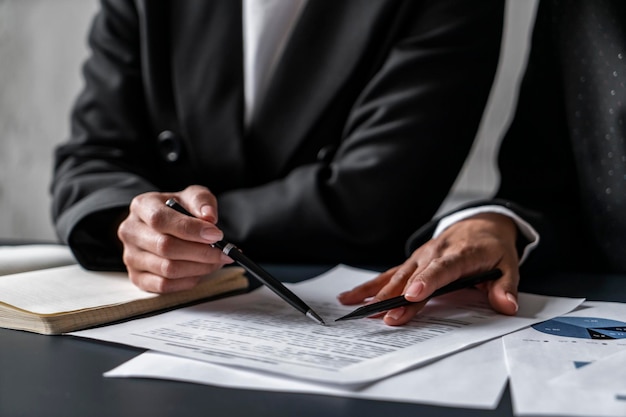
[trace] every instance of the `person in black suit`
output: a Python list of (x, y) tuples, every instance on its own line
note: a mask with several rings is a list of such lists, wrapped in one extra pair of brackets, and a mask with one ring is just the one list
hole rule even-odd
[[(104, 0), (90, 32), (91, 55), (84, 66), (86, 84), (72, 111), (70, 140), (57, 148), (52, 188), (54, 221), (60, 240), (69, 244), (81, 265), (91, 269), (128, 270), (132, 281), (150, 291), (164, 292), (192, 287), (198, 277), (230, 261), (209, 245), (224, 236), (260, 262), (291, 262), (392, 264), (400, 261), (408, 231), (431, 218), (450, 188), (473, 141), (491, 86), (499, 57), (504, 1), (475, 2), (456, 0), (385, 0), (328, 2), (315, 0), (305, 2), (271, 69), (269, 79), (250, 109), (244, 71), (242, 1), (143, 1)], [(175, 197), (200, 220), (184, 217), (163, 205), (169, 197)]]
[[(541, 0), (538, 8), (530, 54), (520, 93), (516, 114), (499, 150), (500, 185), (494, 201), (475, 202), (444, 218), (458, 221), (445, 229), (438, 218), (418, 230), (408, 241), (409, 260), (362, 286), (344, 294), (339, 299), (348, 304), (358, 303), (370, 296), (381, 300), (403, 293), (411, 301), (420, 301), (438, 288), (460, 277), (498, 267), (504, 272), (503, 278), (486, 286), (491, 304), (499, 313), (514, 314), (517, 310), (518, 283), (555, 272), (626, 273), (626, 150), (624, 122), (626, 111), (626, 4), (620, 1), (602, 0), (591, 2), (580, 0), (573, 1)], [(390, 311), (384, 318), (392, 326), (405, 323), (419, 311), (420, 305)], [(538, 246), (528, 255), (528, 244)]]

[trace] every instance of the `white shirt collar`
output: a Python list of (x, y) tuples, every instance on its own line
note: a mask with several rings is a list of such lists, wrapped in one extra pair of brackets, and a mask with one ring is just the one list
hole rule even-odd
[(245, 121), (248, 125), (263, 96), (289, 37), (305, 5), (307, 0), (243, 0), (243, 8), (242, 6), (244, 58), (244, 73)]

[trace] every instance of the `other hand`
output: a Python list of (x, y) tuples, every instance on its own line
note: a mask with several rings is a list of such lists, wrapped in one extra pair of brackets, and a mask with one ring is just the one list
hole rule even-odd
[(337, 296), (340, 302), (347, 305), (359, 304), (371, 298), (371, 302), (380, 301), (403, 294), (407, 300), (417, 302), (412, 305), (391, 310), (384, 314), (384, 322), (389, 325), (399, 325), (404, 324), (413, 318), (425, 304), (424, 300), (437, 289), (461, 277), (475, 274), (496, 268), (500, 269), (503, 274), (498, 280), (480, 284), (478, 287), (487, 291), (490, 304), (494, 310), (506, 315), (514, 315), (518, 310), (517, 295), (517, 287), (519, 282), (518, 255), (516, 247), (517, 227), (511, 219), (503, 215), (492, 213), (482, 213), (458, 222), (449, 227), (436, 238), (416, 249), (404, 263), (388, 270), (375, 278)]

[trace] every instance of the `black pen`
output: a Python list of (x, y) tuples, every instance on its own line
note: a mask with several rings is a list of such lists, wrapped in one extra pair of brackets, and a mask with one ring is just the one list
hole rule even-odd
[[(282, 284), (282, 283), (245, 255), (234, 245), (224, 240), (222, 240), (211, 245), (218, 248), (266, 286), (292, 306), (320, 325), (326, 325), (321, 317), (295, 294)], [(166, 201), (166, 205), (183, 214), (193, 217), (195, 217), (189, 212), (174, 199), (171, 198)]]
[[(371, 316), (375, 314), (396, 308), (409, 305), (415, 303), (405, 299), (403, 295), (371, 304), (366, 305), (356, 309), (350, 313), (335, 320), (337, 321), (357, 319)], [(500, 269), (494, 269), (484, 273), (463, 277), (444, 286), (435, 291), (426, 299), (420, 302), (424, 302), (434, 297), (449, 293), (461, 289), (471, 287), (479, 283), (497, 279), (503, 275)]]

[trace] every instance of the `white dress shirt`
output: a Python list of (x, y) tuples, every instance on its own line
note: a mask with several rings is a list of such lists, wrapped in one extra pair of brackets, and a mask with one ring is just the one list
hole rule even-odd
[(248, 125), (264, 94), (275, 68), (276, 64), (279, 60), (289, 37), (296, 23), (307, 0), (242, 0), (244, 60), (244, 77), (245, 121)]

